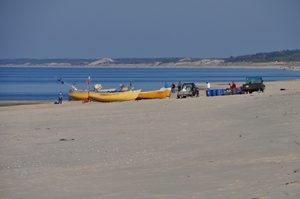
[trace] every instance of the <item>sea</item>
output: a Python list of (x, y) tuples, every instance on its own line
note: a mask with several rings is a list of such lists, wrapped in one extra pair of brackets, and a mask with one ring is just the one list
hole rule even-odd
[[(215, 83), (222, 82), (244, 82), (247, 76), (261, 76), (265, 82), (300, 79), (300, 70), (271, 69), (259, 68), (261, 69), (237, 68), (66, 68), (40, 67), (0, 67), (0, 101), (56, 101), (58, 93), (61, 90), (66, 100), (72, 85), (79, 89), (92, 89), (95, 84), (101, 84), (103, 88), (114, 88), (119, 89), (120, 85), (129, 85), (131, 80), (133, 88), (139, 88), (143, 91), (157, 90), (164, 86), (166, 81), (170, 85), (174, 82), (176, 86), (179, 81), (183, 83), (188, 82), (193, 82), (197, 84), (205, 84), (205, 82)], [(86, 84), (88, 79), (91, 84)], [(62, 79), (59, 82), (57, 78)]]

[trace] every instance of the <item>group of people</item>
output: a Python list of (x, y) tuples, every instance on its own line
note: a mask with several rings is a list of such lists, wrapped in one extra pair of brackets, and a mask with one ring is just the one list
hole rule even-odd
[[(173, 81), (171, 88), (172, 93), (175, 93), (175, 90), (176, 86)], [(178, 90), (178, 93), (182, 88), (182, 83), (179, 81), (177, 86)]]
[[(176, 86), (174, 82), (173, 82), (171, 86), (171, 92), (174, 93), (175, 93), (175, 90)], [(177, 88), (178, 88), (178, 93), (182, 88), (182, 83), (179, 81)], [(165, 82), (165, 88), (168, 88), (169, 87), (167, 82)]]

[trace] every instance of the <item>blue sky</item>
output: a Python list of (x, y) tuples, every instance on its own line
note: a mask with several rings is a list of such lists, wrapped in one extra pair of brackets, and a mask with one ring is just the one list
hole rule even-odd
[(271, 51), (300, 49), (300, 27), (299, 23), (300, 15), (300, 0), (294, 0), (83, 0), (0, 0), (0, 59), (25, 58), (83, 58), (98, 59), (106, 57), (115, 58), (155, 58), (178, 57), (209, 58), (220, 58)]

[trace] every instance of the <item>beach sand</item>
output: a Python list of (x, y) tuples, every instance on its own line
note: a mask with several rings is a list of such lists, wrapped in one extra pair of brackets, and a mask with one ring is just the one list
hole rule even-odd
[[(5, 199), (20, 198), (24, 199), (41, 198), (45, 199), (62, 198), (74, 199), (93, 198), (179, 198), (228, 198), (233, 199), (300, 198), (300, 80), (293, 81), (266, 82), (266, 92), (228, 96), (206, 97), (202, 88), (199, 98), (176, 99), (176, 93), (170, 99), (107, 103), (87, 103), (63, 101), (63, 105), (56, 105), (52, 103), (32, 104), (15, 106), (7, 105), (0, 107), (1, 126), (0, 149), (1, 154), (0, 167), (0, 198)], [(222, 85), (210, 83), (212, 88), (224, 87)]]

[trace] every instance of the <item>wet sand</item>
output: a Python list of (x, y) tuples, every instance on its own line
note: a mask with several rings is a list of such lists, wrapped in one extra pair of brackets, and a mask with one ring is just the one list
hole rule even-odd
[[(205, 84), (201, 85), (200, 97), (196, 98), (176, 99), (176, 94), (172, 94), (171, 99), (107, 103), (88, 103), (63, 101), (61, 105), (46, 103), (0, 107), (1, 127), (0, 151), (1, 155), (0, 166), (0, 198), (6, 199), (17, 198), (27, 199), (38, 198), (70, 198), (179, 198), (244, 198), (248, 199), (283, 198), (300, 198), (300, 80), (294, 81), (266, 82), (266, 92), (240, 95), (209, 97), (205, 97)], [(226, 85), (212, 84), (212, 88), (221, 88)]]

